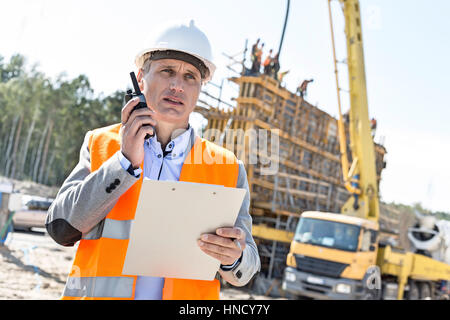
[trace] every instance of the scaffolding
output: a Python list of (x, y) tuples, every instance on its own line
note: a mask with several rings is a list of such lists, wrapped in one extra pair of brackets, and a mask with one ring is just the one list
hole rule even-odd
[[(264, 75), (231, 77), (229, 80), (238, 85), (239, 92), (234, 105), (221, 100), (223, 82), (218, 88), (220, 93), (218, 98), (204, 90), (201, 96), (213, 99), (215, 104), (201, 99), (195, 110), (208, 120), (203, 130), (203, 137), (234, 152), (245, 164), (251, 196), (250, 213), (253, 219), (253, 235), (258, 247), (261, 260), (261, 275), (269, 280), (282, 278), (287, 254), (299, 218), (304, 211), (314, 210), (338, 213), (350, 195), (344, 186), (342, 175), (337, 127), (337, 119), (309, 103), (300, 96), (289, 91), (272, 78)], [(272, 135), (276, 135), (278, 153), (276, 158), (258, 149), (259, 132), (267, 132), (267, 149), (271, 150), (273, 142)], [(381, 145), (375, 143), (378, 184), (382, 170), (385, 166), (384, 157), (387, 150)], [(263, 163), (275, 162), (277, 170), (271, 174), (265, 174)], [(256, 134), (256, 138), (249, 133)]]

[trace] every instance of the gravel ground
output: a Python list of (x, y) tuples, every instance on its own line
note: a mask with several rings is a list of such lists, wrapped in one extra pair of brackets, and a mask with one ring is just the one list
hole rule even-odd
[[(64, 287), (67, 275), (71, 267), (76, 247), (64, 247), (57, 244), (44, 232), (14, 232), (9, 234), (4, 246), (0, 246), (0, 299), (52, 300), (59, 299)], [(252, 295), (245, 290), (233, 288), (226, 288), (221, 291), (221, 300), (228, 300), (232, 299), (241, 300), (255, 300), (273, 299), (265, 296)]]
[(58, 299), (62, 292), (68, 272), (69, 272), (76, 248), (68, 248), (57, 245), (46, 233), (38, 232), (31, 233), (17, 232), (9, 234), (4, 246), (0, 248), (0, 285), (0, 299), (37, 299), (41, 300), (54, 299)]

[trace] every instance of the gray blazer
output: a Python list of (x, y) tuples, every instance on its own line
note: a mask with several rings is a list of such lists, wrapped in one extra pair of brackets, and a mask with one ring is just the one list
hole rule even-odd
[[(103, 164), (99, 169), (91, 173), (90, 156), (88, 145), (89, 138), (92, 131), (86, 133), (80, 152), (79, 162), (64, 182), (55, 199), (49, 209), (46, 220), (46, 227), (49, 234), (58, 244), (65, 246), (72, 246), (81, 239), (97, 239), (101, 237), (106, 216), (116, 203), (120, 196), (130, 188), (138, 179), (123, 169), (116, 153)], [(243, 229), (246, 234), (246, 244), (241, 261), (232, 271), (224, 271), (220, 269), (219, 272), (223, 279), (235, 286), (243, 286), (248, 283), (255, 274), (260, 271), (260, 261), (257, 248), (251, 233), (252, 219), (249, 213), (250, 196), (246, 172), (243, 163), (239, 159), (239, 171), (237, 187), (247, 189), (247, 193), (241, 206), (235, 226)], [(195, 140), (195, 131), (191, 130), (190, 144), (184, 154), (187, 155)], [(117, 185), (113, 189), (108, 187), (113, 183)]]

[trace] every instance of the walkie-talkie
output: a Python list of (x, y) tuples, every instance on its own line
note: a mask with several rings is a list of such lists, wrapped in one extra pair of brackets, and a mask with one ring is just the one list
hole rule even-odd
[[(131, 89), (126, 91), (125, 99), (125, 103), (126, 103), (135, 97), (139, 97), (139, 103), (135, 106), (131, 112), (135, 111), (136, 109), (147, 108), (148, 108), (147, 104), (146, 103), (145, 97), (141, 92), (134, 72), (130, 72), (130, 75), (134, 89), (134, 94)], [(148, 134), (146, 134), (145, 139), (147, 139), (153, 136), (155, 134), (153, 133), (152, 135)]]

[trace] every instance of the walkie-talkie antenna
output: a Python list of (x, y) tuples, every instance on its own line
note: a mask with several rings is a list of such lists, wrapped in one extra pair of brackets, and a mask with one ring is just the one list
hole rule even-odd
[(134, 72), (130, 72), (130, 74), (132, 81), (135, 92), (136, 95), (140, 95), (141, 93), (136, 77)]

